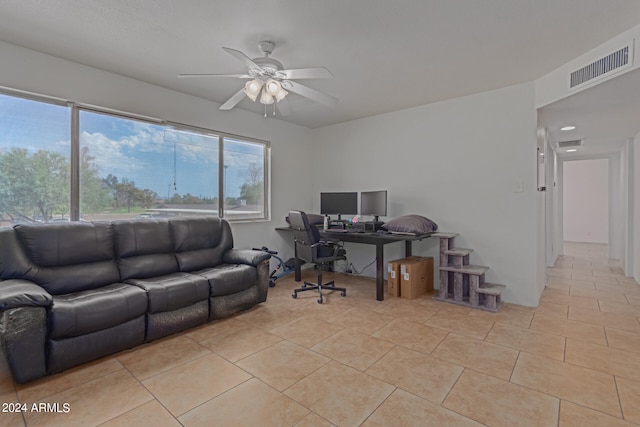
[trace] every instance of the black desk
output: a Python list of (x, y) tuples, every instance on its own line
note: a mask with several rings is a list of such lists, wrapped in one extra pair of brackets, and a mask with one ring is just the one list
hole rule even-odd
[[(405, 256), (410, 256), (412, 253), (412, 242), (430, 237), (434, 233), (429, 233), (417, 235), (389, 234), (368, 233), (342, 232), (319, 229), (321, 237), (325, 239), (353, 243), (370, 244), (376, 246), (376, 298), (379, 302), (384, 300), (384, 245), (391, 243), (405, 241)], [(301, 281), (300, 266), (296, 261), (295, 280)], [(291, 232), (292, 228), (288, 227), (275, 227), (279, 231), (286, 231)]]

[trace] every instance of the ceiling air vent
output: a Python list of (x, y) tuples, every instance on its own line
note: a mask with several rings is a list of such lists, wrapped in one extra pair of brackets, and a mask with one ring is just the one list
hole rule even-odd
[(631, 61), (630, 52), (633, 51), (629, 49), (632, 44), (630, 44), (614, 52), (571, 73), (570, 76), (570, 90), (591, 81), (613, 71), (630, 65)]
[(558, 141), (557, 143), (557, 147), (560, 148), (567, 148), (581, 146), (582, 144), (582, 139), (578, 139), (576, 140), (562, 141)]

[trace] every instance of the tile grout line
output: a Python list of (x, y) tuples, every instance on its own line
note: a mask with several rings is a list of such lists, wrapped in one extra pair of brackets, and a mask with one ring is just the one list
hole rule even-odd
[(137, 409), (146, 404), (154, 400), (164, 408), (171, 417), (177, 421), (177, 419), (161, 401), (156, 397), (154, 393), (150, 390), (143, 384), (141, 379), (136, 376), (123, 364), (118, 359), (118, 362), (122, 365), (125, 370), (129, 372), (129, 373), (135, 381), (139, 383), (141, 387), (145, 390), (153, 397), (152, 400), (143, 403), (135, 408), (130, 409), (130, 410), (115, 416), (101, 424), (103, 424), (132, 411)]
[(178, 422), (182, 425), (185, 425), (177, 419), (193, 411), (198, 408), (199, 408), (213, 400), (231, 391), (253, 379), (256, 379), (264, 383), (258, 378), (252, 375), (251, 377), (222, 392), (191, 408), (184, 412), (179, 415), (175, 416), (167, 409), (170, 415)]
[(211, 355), (212, 354), (216, 354), (211, 350), (203, 346), (209, 353), (207, 354), (200, 355), (191, 359), (186, 360), (179, 363), (177, 365), (168, 367), (143, 378), (139, 378), (132, 372), (123, 364), (124, 368), (125, 369), (130, 372), (133, 377), (140, 381), (146, 381), (155, 377), (159, 375), (164, 374), (176, 368), (181, 367), (187, 364), (198, 360)]
[(624, 410), (623, 410), (621, 401), (620, 396), (619, 388), (618, 384), (617, 377), (616, 375), (613, 375), (614, 382), (616, 390), (616, 394), (620, 411), (623, 420), (624, 418), (625, 420), (624, 414)]
[[(35, 402), (40, 402), (51, 397), (66, 391), (74, 389), (83, 385), (88, 384), (95, 381), (106, 377), (122, 370), (127, 370), (125, 366), (121, 362), (117, 361), (121, 368), (112, 371), (83, 382), (79, 383), (43, 397), (39, 397), (34, 399)], [(61, 375), (66, 371), (63, 371), (52, 375)], [(40, 380), (49, 378), (51, 375), (40, 378)], [(18, 395), (18, 402), (24, 403), (20, 399), (19, 394)], [(108, 355), (104, 358), (109, 357)], [(29, 402), (24, 402), (25, 403)]]

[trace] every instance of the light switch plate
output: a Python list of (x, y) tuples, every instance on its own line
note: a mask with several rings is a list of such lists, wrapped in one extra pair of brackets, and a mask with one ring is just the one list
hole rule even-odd
[(516, 180), (513, 185), (513, 192), (516, 193), (520, 193), (524, 192), (524, 181), (522, 180)]

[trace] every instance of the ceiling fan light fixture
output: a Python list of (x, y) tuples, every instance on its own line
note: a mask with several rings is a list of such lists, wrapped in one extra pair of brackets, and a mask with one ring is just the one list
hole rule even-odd
[(249, 81), (245, 84), (244, 92), (251, 100), (255, 102), (263, 86), (263, 82), (258, 79), (254, 79)]
[(281, 101), (284, 99), (289, 92), (281, 88), (280, 89), (276, 94), (275, 97), (276, 101), (280, 102)]
[(278, 102), (285, 98), (288, 93), (287, 91), (283, 89), (281, 84), (278, 80), (270, 79), (265, 83), (265, 91), (274, 98)]
[(266, 90), (270, 95), (274, 96), (278, 93), (281, 88), (281, 86), (279, 82), (273, 79), (269, 79), (266, 83)]
[(274, 97), (266, 90), (265, 89), (262, 93), (260, 100), (260, 104), (261, 103), (266, 105), (273, 104), (275, 101)]

